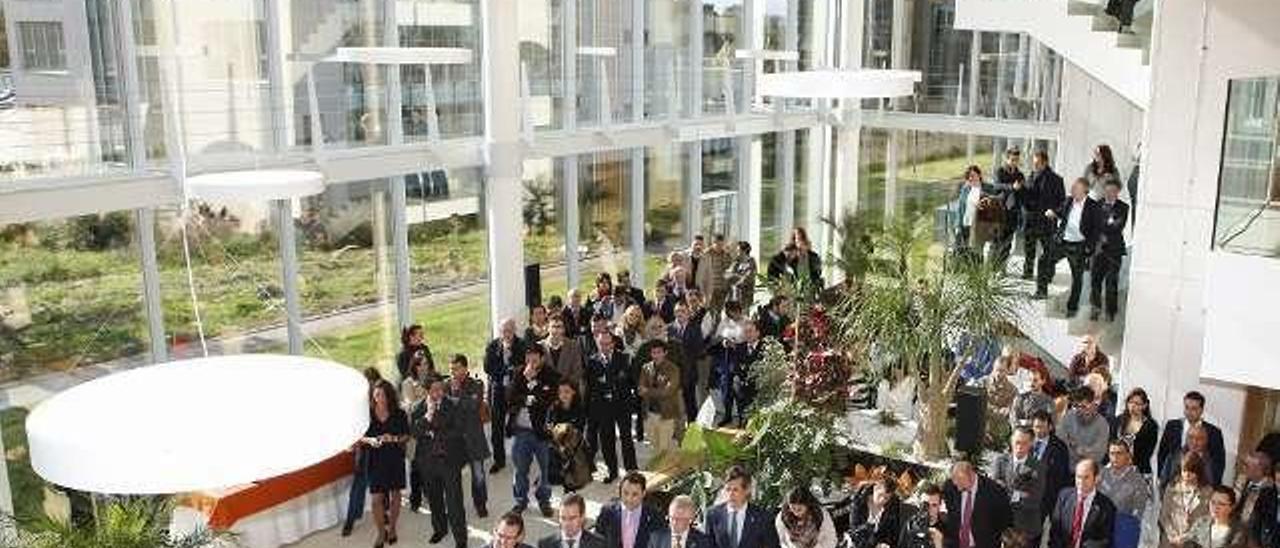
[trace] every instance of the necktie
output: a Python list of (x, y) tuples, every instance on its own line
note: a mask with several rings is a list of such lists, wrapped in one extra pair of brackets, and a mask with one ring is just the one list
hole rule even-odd
[(1038, 460), (1042, 459), (1043, 455), (1043, 451), (1045, 447), (1045, 442), (1042, 440), (1037, 440), (1035, 443), (1035, 453)]
[(973, 546), (972, 542), (971, 519), (972, 510), (971, 491), (965, 490), (962, 497), (961, 524), (959, 534), (959, 541), (961, 548), (970, 548)]
[(738, 512), (737, 510), (730, 510), (729, 519), (729, 526), (730, 548), (736, 548), (738, 544), (738, 534), (739, 536), (737, 516)]
[(570, 539), (565, 539), (565, 542), (566, 548), (575, 548), (576, 543), (576, 539)]
[(623, 548), (633, 548), (634, 544), (634, 539), (636, 531), (635, 524), (635, 511), (625, 510), (624, 511), (623, 535), (622, 542)]
[(681, 535), (674, 535), (672, 544), (674, 548), (683, 548), (683, 539)]
[(1082, 494), (1078, 498), (1073, 517), (1072, 525), (1071, 548), (1077, 548), (1080, 544), (1082, 531), (1086, 497)]

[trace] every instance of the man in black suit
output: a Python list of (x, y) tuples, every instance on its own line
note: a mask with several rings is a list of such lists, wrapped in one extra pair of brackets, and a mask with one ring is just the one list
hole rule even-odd
[(687, 495), (677, 495), (670, 503), (668, 509), (669, 526), (658, 529), (649, 536), (649, 542), (645, 548), (713, 548), (711, 541), (706, 535), (692, 527), (696, 512), (696, 507), (692, 498)]
[(1111, 548), (1114, 531), (1115, 507), (1108, 497), (1096, 489), (1099, 471), (1098, 463), (1085, 457), (1075, 466), (1075, 487), (1066, 489), (1059, 494), (1051, 520), (1048, 548)]
[(1031, 450), (1034, 434), (1030, 428), (1018, 427), (1010, 437), (1010, 450), (997, 456), (990, 470), (990, 477), (1003, 486), (1010, 494), (1010, 500), (1013, 521), (1012, 525), (1031, 546), (1038, 546), (1043, 527), (1042, 503), (1044, 498), (1044, 469), (1042, 463), (1036, 460)]
[(1064, 441), (1055, 435), (1052, 416), (1048, 411), (1041, 409), (1032, 414), (1032, 428), (1035, 436), (1032, 442), (1032, 455), (1041, 466), (1044, 476), (1044, 486), (1041, 503), (1041, 519), (1050, 516), (1057, 501), (1057, 494), (1063, 489), (1071, 485), (1073, 480), (1070, 465), (1070, 452)]
[(1181, 453), (1181, 449), (1186, 446), (1186, 432), (1196, 425), (1203, 427), (1208, 437), (1208, 451), (1211, 468), (1211, 485), (1221, 484), (1225, 463), (1225, 451), (1222, 433), (1218, 427), (1203, 419), (1205, 397), (1197, 391), (1190, 391), (1184, 397), (1184, 418), (1169, 420), (1164, 426), (1157, 453), (1157, 460), (1160, 471), (1173, 468)]
[(506, 395), (508, 412), (505, 417), (506, 431), (512, 439), (513, 485), (514, 512), (522, 513), (528, 506), (529, 473), (532, 463), (536, 461), (539, 471), (539, 478), (535, 495), (543, 517), (551, 517), (553, 512), (550, 505), (551, 489), (548, 479), (550, 472), (550, 442), (548, 429), (546, 425), (548, 411), (556, 399), (560, 377), (549, 367), (544, 367), (543, 360), (545, 351), (540, 345), (534, 344), (525, 348), (525, 366), (509, 382)]
[(871, 483), (862, 485), (854, 495), (850, 513), (849, 532), (853, 547), (876, 547), (884, 545), (892, 546), (899, 539), (902, 532), (903, 506), (897, 495), (898, 487), (893, 475), (886, 475)]
[(443, 377), (433, 376), (427, 380), (428, 396), (413, 408), (411, 415), (412, 429), (416, 439), (414, 464), (425, 484), (426, 497), (430, 511), (433, 533), (430, 539), (431, 544), (439, 543), (451, 530), (457, 548), (465, 548), (467, 540), (466, 518), (463, 501), (463, 492), (460, 475), (462, 466), (468, 461), (460, 410), (454, 401), (445, 397), (445, 381)]
[[(1244, 479), (1236, 488), (1239, 495), (1234, 511), (1235, 516), (1253, 532), (1257, 519), (1276, 521), (1275, 504), (1277, 497), (1276, 485), (1272, 481), (1272, 466), (1269, 456), (1259, 450), (1244, 456)], [(1251, 541), (1261, 545), (1261, 541), (1255, 537)]]
[(786, 315), (787, 297), (783, 295), (774, 295), (766, 305), (762, 305), (758, 310), (755, 318), (759, 325), (762, 337), (771, 338), (780, 342), (783, 340), (783, 332), (791, 320)]
[(555, 533), (544, 537), (538, 541), (537, 548), (606, 548), (604, 540), (597, 535), (585, 529), (585, 501), (582, 496), (576, 493), (570, 493), (561, 500), (559, 508), (559, 530)]
[(1280, 464), (1275, 464), (1272, 470), (1272, 485), (1266, 496), (1260, 496), (1255, 505), (1250, 519), (1247, 523), (1250, 546), (1257, 546), (1265, 548), (1280, 548), (1280, 494), (1280, 486)]
[(596, 451), (602, 452), (609, 474), (604, 483), (611, 483), (618, 478), (617, 445), (621, 440), (623, 464), (628, 471), (637, 469), (637, 461), (632, 432), (630, 416), (630, 396), (635, 391), (636, 381), (632, 377), (628, 359), (623, 352), (615, 350), (613, 336), (610, 332), (596, 333), (597, 351), (588, 358), (585, 377), (588, 419), (587, 438), (591, 448), (592, 460)]
[(631, 285), (631, 276), (629, 270), (624, 269), (617, 272), (617, 282), (614, 289), (615, 297), (619, 302), (623, 306), (634, 304), (640, 306), (646, 318), (650, 315), (652, 311), (648, 302), (642, 289)]
[(986, 548), (1000, 546), (1001, 535), (1011, 526), (1011, 512), (1008, 493), (998, 484), (992, 480), (979, 475), (971, 463), (960, 460), (952, 466), (950, 479), (944, 487), (944, 498), (948, 511), (947, 536), (944, 544), (949, 548)]
[(696, 398), (698, 375), (698, 363), (706, 356), (706, 346), (700, 323), (692, 321), (688, 304), (678, 303), (675, 307), (675, 322), (668, 327), (667, 338), (674, 344), (679, 345), (683, 359), (678, 365), (681, 371), (681, 387), (687, 421), (692, 423), (696, 418), (698, 407)]
[(643, 499), (648, 485), (643, 474), (633, 471), (626, 474), (622, 479), (619, 490), (619, 498), (602, 507), (594, 523), (593, 531), (604, 539), (606, 548), (644, 548), (649, 546), (651, 534), (665, 527), (662, 517), (654, 510), (643, 505)]
[(924, 498), (921, 509), (916, 510), (904, 520), (904, 524), (899, 541), (895, 546), (899, 548), (933, 548), (935, 538), (942, 542), (946, 537), (946, 529), (947, 515), (943, 507), (943, 490), (935, 484), (929, 484), (924, 489)]
[(506, 465), (505, 434), (501, 417), (506, 417), (506, 382), (513, 372), (520, 370), (524, 357), (523, 342), (517, 337), (515, 319), (505, 318), (500, 325), (499, 336), (489, 342), (485, 349), (484, 368), (487, 378), (488, 401), (490, 406), (490, 416), (494, 418), (490, 425), (490, 441), (494, 462), (490, 469), (490, 474), (495, 474)]
[(1107, 321), (1113, 321), (1118, 309), (1118, 276), (1122, 261), (1126, 251), (1124, 232), (1129, 214), (1129, 206), (1119, 199), (1120, 185), (1118, 179), (1108, 178), (1104, 185), (1104, 197), (1099, 206), (1099, 214), (1096, 219), (1099, 225), (1095, 230), (1098, 235), (1098, 248), (1090, 268), (1091, 284), (1090, 300), (1092, 308), (1091, 319), (1097, 321), (1103, 303), (1102, 292), (1105, 285), (1105, 307)]
[(525, 534), (524, 521), (521, 515), (517, 513), (507, 513), (500, 517), (494, 528), (492, 540), (484, 545), (483, 548), (533, 548), (523, 542)]
[(727, 500), (712, 507), (708, 512), (706, 518), (706, 529), (714, 548), (778, 548), (780, 544), (774, 522), (775, 518), (775, 511), (750, 504), (752, 481), (751, 473), (740, 464), (729, 467), (723, 489)]
[(1004, 207), (1004, 223), (993, 243), (991, 262), (1003, 269), (1012, 247), (1013, 240), (1020, 225), (1022, 208), (1019, 191), (1026, 185), (1025, 177), (1020, 168), (1020, 150), (1015, 146), (1011, 146), (1006, 151), (1005, 163), (996, 170), (995, 179), (991, 185), (994, 190), (994, 198)]
[(735, 373), (735, 379), (736, 397), (738, 401), (738, 424), (746, 424), (747, 411), (753, 403), (756, 392), (756, 387), (751, 377), (751, 371), (755, 364), (763, 358), (764, 352), (764, 345), (758, 320), (749, 320), (744, 323), (744, 341), (738, 345)]
[(1024, 234), (1024, 250), (1023, 279), (1033, 280), (1038, 249), (1042, 256), (1049, 253), (1052, 224), (1046, 216), (1044, 212), (1054, 209), (1065, 200), (1064, 180), (1049, 166), (1047, 153), (1042, 149), (1037, 149), (1032, 156), (1032, 176), (1015, 191), (1022, 206), (1022, 214), (1025, 221)]
[(1055, 226), (1053, 251), (1043, 256), (1039, 266), (1036, 292), (1032, 298), (1047, 299), (1047, 289), (1054, 276), (1057, 263), (1064, 257), (1068, 260), (1071, 272), (1071, 288), (1066, 308), (1068, 317), (1073, 317), (1078, 309), (1085, 265), (1096, 244), (1099, 210), (1099, 204), (1088, 196), (1089, 182), (1081, 177), (1073, 182), (1070, 197), (1063, 202), (1057, 210), (1049, 210), (1044, 214)]

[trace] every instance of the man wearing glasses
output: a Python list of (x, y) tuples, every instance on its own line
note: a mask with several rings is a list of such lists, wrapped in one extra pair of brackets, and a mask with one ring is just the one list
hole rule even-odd
[(1071, 393), (1072, 408), (1063, 417), (1058, 429), (1058, 433), (1069, 449), (1072, 466), (1084, 459), (1089, 459), (1095, 462), (1103, 462), (1106, 455), (1110, 429), (1107, 420), (1098, 413), (1096, 398), (1091, 388), (1084, 386)]

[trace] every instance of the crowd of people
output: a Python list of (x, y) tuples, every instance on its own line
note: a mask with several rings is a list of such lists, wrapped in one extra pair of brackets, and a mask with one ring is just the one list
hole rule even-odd
[(1118, 311), (1118, 274), (1127, 249), (1124, 233), (1130, 214), (1130, 205), (1120, 199), (1122, 185), (1110, 146), (1103, 144), (1095, 147), (1093, 160), (1068, 187), (1049, 164), (1048, 155), (1043, 149), (1033, 152), (1030, 176), (1021, 171), (1021, 151), (1013, 146), (1006, 151), (1004, 163), (997, 169), (993, 180), (985, 181), (980, 167), (968, 166), (952, 211), (954, 247), (958, 254), (986, 261), (1003, 269), (1016, 239), (1020, 234), (1024, 245), (1022, 277), (1036, 283), (1035, 299), (1046, 299), (1058, 263), (1066, 259), (1072, 275), (1065, 311), (1069, 318), (1078, 313), (1085, 270), (1090, 274), (1090, 320), (1098, 321), (1105, 312), (1106, 321), (1113, 321)]
[[(471, 481), (472, 509), (477, 517), (487, 517), (488, 475), (513, 467), (512, 496), (517, 516), (534, 503), (543, 517), (553, 517), (552, 492), (555, 485), (570, 495), (596, 479), (613, 484), (622, 474), (641, 470), (635, 444), (647, 441), (658, 459), (680, 442), (687, 424), (710, 412), (716, 425), (743, 424), (755, 393), (750, 369), (762, 356), (765, 338), (781, 339), (788, 323), (786, 297), (775, 297), (755, 308), (758, 264), (747, 241), (730, 246), (723, 236), (695, 236), (688, 249), (670, 253), (667, 266), (650, 294), (633, 285), (628, 271), (599, 274), (590, 293), (573, 289), (530, 308), (527, 328), (519, 330), (515, 318), (504, 319), (482, 355), (483, 378), (472, 377), (469, 359), (461, 354), (448, 357), (448, 376), (438, 371), (421, 325), (405, 328), (397, 361), (399, 386), (370, 369), (365, 371), (371, 382), (371, 426), (357, 448), (357, 480), (342, 534), (348, 535), (361, 512), (366, 489), (372, 496), (378, 544), (397, 542), (396, 527), (403, 489), (409, 489), (408, 507), (415, 510), (425, 501), (432, 515), (433, 544), (451, 533), (458, 547), (465, 546), (465, 507), (460, 477), (465, 466)], [(794, 229), (789, 242), (766, 265), (766, 279), (802, 279), (814, 289), (822, 286), (822, 263), (803, 228)]]

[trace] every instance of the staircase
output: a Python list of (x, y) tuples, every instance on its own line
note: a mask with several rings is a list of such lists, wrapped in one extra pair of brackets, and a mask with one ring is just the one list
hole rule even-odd
[(1117, 34), (1117, 20), (1103, 12), (1107, 0), (956, 0), (955, 28), (993, 32), (1024, 32), (1053, 50), (1145, 111), (1149, 102), (1151, 75), (1149, 60), (1154, 0), (1142, 0), (1135, 8), (1132, 33)]

